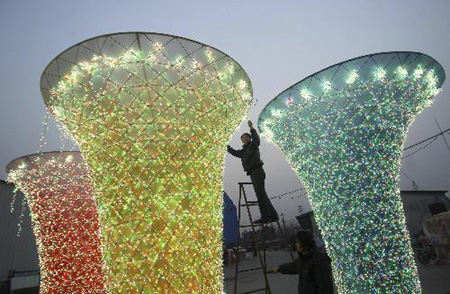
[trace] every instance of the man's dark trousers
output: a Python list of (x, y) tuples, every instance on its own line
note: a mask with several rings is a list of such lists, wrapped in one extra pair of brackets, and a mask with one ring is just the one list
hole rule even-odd
[(278, 215), (276, 211), (271, 203), (265, 190), (265, 180), (266, 176), (263, 167), (258, 167), (251, 170), (249, 174), (254, 188), (257, 199), (259, 204), (259, 208), (261, 215), (261, 219), (274, 219), (272, 220), (278, 219)]

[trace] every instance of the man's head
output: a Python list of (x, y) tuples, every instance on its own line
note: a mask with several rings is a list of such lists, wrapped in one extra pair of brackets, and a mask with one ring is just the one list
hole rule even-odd
[(251, 135), (249, 133), (245, 133), (241, 135), (241, 140), (244, 145), (246, 145), (250, 143), (251, 141)]
[(295, 237), (295, 244), (296, 250), (300, 253), (305, 253), (315, 248), (316, 245), (312, 235), (309, 232), (305, 231), (298, 231)]

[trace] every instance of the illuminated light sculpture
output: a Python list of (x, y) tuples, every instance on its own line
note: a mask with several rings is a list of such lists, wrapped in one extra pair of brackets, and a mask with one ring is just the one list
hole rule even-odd
[(87, 167), (79, 152), (46, 152), (41, 154), (28, 155), (14, 160), (7, 165), (8, 181), (14, 183), (18, 189), (24, 193), (30, 208), (34, 234), (37, 242), (40, 267), (40, 293), (106, 293), (102, 268), (99, 225), (98, 215), (91, 182), (87, 173)]
[(87, 162), (97, 195), (107, 284), (108, 290), (117, 293), (144, 291), (151, 293), (220, 293), (223, 288), (222, 257), (222, 177), (224, 156), (229, 138), (245, 117), (252, 103), (252, 92), (250, 80), (240, 65), (221, 51), (197, 42), (178, 37), (153, 33), (120, 33), (87, 40), (66, 50), (48, 65), (41, 78), (41, 91), (48, 109), (78, 143)]
[(275, 144), (286, 156), (291, 166), (304, 183), (328, 252), (332, 260), (334, 278), (340, 293), (421, 293), (421, 288), (406, 225), (400, 194), (400, 168), (402, 148), (408, 129), (417, 114), (432, 103), (432, 99), (438, 92), (445, 78), (444, 70), (435, 60), (424, 54), (409, 52), (394, 52), (369, 55), (347, 61), (325, 69), (288, 88), (266, 105), (259, 117), (258, 125), (264, 137)]

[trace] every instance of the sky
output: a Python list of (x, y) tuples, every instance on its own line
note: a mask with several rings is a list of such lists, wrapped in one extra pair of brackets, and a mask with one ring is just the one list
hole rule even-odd
[[(193, 39), (220, 49), (239, 62), (251, 79), (256, 103), (248, 117), (256, 123), (259, 113), (266, 104), (286, 88), (306, 77), (330, 65), (366, 54), (389, 51), (415, 51), (425, 53), (436, 59), (450, 77), (450, 0), (418, 1), (414, 0), (378, 1), (359, 0), (321, 1), (268, 1), (264, 0), (214, 1), (199, 0), (185, 1), (103, 1), (0, 0), (0, 179), (6, 179), (4, 168), (11, 160), (37, 151), (41, 142), (42, 124), (46, 111), (40, 92), (40, 77), (47, 64), (60, 53), (74, 44), (89, 38), (110, 33), (132, 31), (160, 32)], [(301, 188), (302, 184), (281, 153), (276, 147), (263, 140), (260, 148), (267, 176), (266, 189), (276, 209), (290, 221), (296, 216), (299, 204), (305, 212), (310, 209), (308, 199), (301, 190), (279, 198), (275, 196)], [(450, 190), (450, 152), (441, 136), (426, 148), (402, 161), (401, 187), (405, 190), (412, 190), (412, 183), (404, 173), (423, 190)], [(450, 81), (446, 81), (433, 106), (418, 115), (408, 134), (405, 147), (439, 132), (434, 116), (442, 129), (450, 128)], [(238, 195), (238, 182), (250, 180), (243, 171), (239, 159), (226, 155), (225, 160), (224, 189), (236, 204)], [(60, 136), (56, 124), (50, 123), (44, 151), (60, 150)], [(239, 136), (249, 129), (244, 123), (232, 136), (230, 145), (238, 149), (241, 145)], [(450, 135), (445, 135), (450, 142)]]

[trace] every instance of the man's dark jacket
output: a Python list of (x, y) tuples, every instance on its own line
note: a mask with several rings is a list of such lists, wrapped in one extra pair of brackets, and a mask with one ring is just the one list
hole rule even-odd
[(242, 146), (244, 147), (240, 150), (236, 150), (229, 146), (227, 147), (227, 151), (231, 154), (237, 157), (241, 158), (241, 160), (244, 170), (248, 175), (254, 169), (263, 165), (263, 163), (260, 157), (259, 147), (260, 143), (260, 139), (255, 129), (250, 130), (252, 138), (250, 143)]
[(281, 265), (278, 268), (278, 272), (285, 274), (298, 274), (299, 276), (298, 293), (305, 294), (329, 294), (334, 293), (333, 283), (332, 279), (331, 262), (330, 258), (325, 254), (314, 249), (311, 253), (304, 255), (300, 254), (299, 258), (293, 262)]

